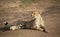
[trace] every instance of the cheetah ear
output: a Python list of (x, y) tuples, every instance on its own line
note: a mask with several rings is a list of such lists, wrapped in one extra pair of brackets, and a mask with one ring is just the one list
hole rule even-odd
[(40, 11), (39, 11), (38, 10), (39, 14), (43, 13)]
[(39, 12), (38, 10), (39, 14), (41, 14), (40, 11)]
[(32, 11), (31, 11), (32, 13), (34, 12)]
[(33, 10), (32, 13), (33, 14), (35, 14)]

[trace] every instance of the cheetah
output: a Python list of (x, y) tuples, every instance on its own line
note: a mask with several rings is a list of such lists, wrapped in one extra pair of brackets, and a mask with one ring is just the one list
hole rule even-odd
[(38, 11), (33, 11), (32, 13), (32, 17), (35, 18), (34, 24), (35, 23), (33, 27), (38, 30), (40, 31), (47, 32), (45, 28), (44, 22), (40, 12)]

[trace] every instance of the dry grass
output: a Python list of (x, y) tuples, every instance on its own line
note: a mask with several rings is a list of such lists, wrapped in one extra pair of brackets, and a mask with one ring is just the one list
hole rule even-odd
[(24, 3), (26, 5), (27, 5), (38, 2), (39, 1), (41, 0), (21, 0), (23, 4)]

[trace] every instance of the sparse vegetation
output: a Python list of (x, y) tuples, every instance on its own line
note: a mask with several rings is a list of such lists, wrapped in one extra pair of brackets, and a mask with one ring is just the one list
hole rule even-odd
[(40, 0), (21, 0), (22, 2), (23, 3), (27, 5), (30, 4), (38, 2)]

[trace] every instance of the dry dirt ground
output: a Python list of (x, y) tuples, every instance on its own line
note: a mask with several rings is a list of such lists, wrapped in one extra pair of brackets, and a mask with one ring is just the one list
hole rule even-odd
[[(18, 3), (15, 3), (19, 5), (14, 5), (14, 6), (12, 5), (12, 6), (8, 4), (11, 4), (11, 3), (8, 3), (9, 1), (7, 2), (3, 0), (1, 0), (0, 5), (1, 8), (0, 8), (0, 27), (2, 27), (3, 26), (3, 22), (6, 21), (10, 22), (11, 24), (15, 24), (17, 20), (31, 20), (33, 18), (31, 17), (31, 11), (35, 9), (38, 9), (43, 11), (41, 15), (42, 15), (43, 19), (44, 19), (45, 27), (46, 27), (46, 29), (49, 31), (48, 33), (44, 33), (45, 32), (37, 31), (37, 30), (28, 30), (28, 29), (15, 30), (15, 31), (5, 31), (5, 32), (3, 32), (0, 30), (0, 37), (60, 37), (60, 3), (59, 2), (60, 0), (54, 1), (54, 0), (50, 1), (50, 0), (47, 0), (45, 1), (44, 0), (42, 2), (38, 2), (39, 3), (33, 4), (29, 8), (27, 7), (27, 8), (24, 7), (22, 9)], [(25, 10), (29, 10), (29, 11), (25, 11)], [(44, 3), (42, 4), (42, 3)], [(31, 10), (31, 9), (33, 9)], [(4, 2), (4, 3), (3, 3)], [(6, 3), (5, 2), (6, 2)], [(5, 3), (5, 4), (4, 4)], [(13, 3), (14, 4), (14, 3)], [(8, 5), (8, 6), (7, 5)]]

